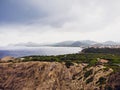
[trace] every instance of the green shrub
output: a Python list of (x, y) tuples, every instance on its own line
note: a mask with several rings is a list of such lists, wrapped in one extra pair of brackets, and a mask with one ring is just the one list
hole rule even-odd
[(105, 71), (109, 71), (109, 67), (106, 67), (102, 69)]
[(84, 77), (86, 78), (90, 76), (93, 72), (93, 69), (89, 69), (91, 70), (85, 72)]
[(106, 83), (106, 78), (102, 77), (100, 77), (98, 81), (95, 83), (99, 83), (101, 85)]
[(111, 86), (105, 86), (105, 90), (113, 90)]
[(97, 59), (94, 59), (89, 62), (89, 66), (93, 66), (96, 65), (97, 61), (98, 63)]
[(86, 84), (87, 84), (93, 81), (94, 77), (92, 77), (86, 80)]
[(120, 70), (120, 66), (113, 64), (109, 64), (111, 65), (106, 65), (106, 67), (114, 69), (113, 70), (113, 72), (118, 72)]
[(75, 65), (70, 61), (66, 61), (65, 64), (67, 68), (71, 68), (69, 67)]

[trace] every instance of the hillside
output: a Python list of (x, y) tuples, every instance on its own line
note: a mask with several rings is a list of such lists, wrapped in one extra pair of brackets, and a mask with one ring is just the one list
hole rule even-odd
[(51, 46), (64, 47), (87, 47), (91, 45), (96, 44), (98, 42), (88, 40), (85, 40), (81, 41), (65, 41), (52, 44)]
[(96, 48), (90, 47), (92, 48), (86, 48), (81, 51), (81, 52), (86, 53), (105, 53), (108, 54), (106, 53), (113, 54), (120, 54), (120, 48)]
[(65, 41), (54, 43), (39, 43), (31, 42), (21, 43), (13, 44), (9, 44), (9, 46), (18, 46), (33, 47), (41, 47), (46, 46), (61, 47), (85, 47), (83, 48), (90, 47), (103, 47), (116, 46), (116, 45), (120, 47), (120, 43), (118, 42), (111, 41), (99, 42), (88, 40), (81, 40), (75, 41), (69, 40), (71, 41)]
[[(88, 49), (84, 49), (81, 53), (73, 54), (62, 55), (52, 56), (29, 56), (16, 58), (9, 56), (8, 56), (1, 58), (0, 65), (0, 90), (120, 90), (120, 56), (119, 49), (114, 48), (110, 49), (104, 48), (99, 48), (99, 50), (95, 50), (98, 48), (93, 49), (87, 48)], [(91, 51), (95, 51), (94, 53)], [(98, 52), (101, 51), (103, 52)]]
[[(107, 88), (114, 88), (115, 90), (119, 90), (118, 87), (120, 87), (120, 80), (118, 80), (120, 78), (119, 74), (115, 74), (116, 77), (112, 77), (114, 76), (113, 73), (110, 77), (110, 74), (114, 71), (110, 68), (107, 68), (102, 65), (95, 66), (89, 67), (85, 67), (88, 65), (83, 63), (79, 64), (75, 64), (69, 67), (70, 68), (66, 67), (65, 63), (53, 62), (35, 62), (31, 61), (33, 62), (29, 62), (11, 63), (1, 63), (0, 66), (0, 90), (84, 90), (104, 90), (106, 87), (106, 90), (110, 90)], [(114, 78), (118, 81), (117, 82), (114, 80), (111, 79), (115, 79)], [(112, 80), (112, 82), (110, 81)], [(111, 85), (112, 84), (112, 87)]]

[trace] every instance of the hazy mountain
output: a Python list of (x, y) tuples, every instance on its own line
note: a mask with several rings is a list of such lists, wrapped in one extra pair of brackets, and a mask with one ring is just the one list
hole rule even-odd
[(59, 45), (65, 46), (70, 45), (75, 42), (73, 41), (62, 41), (64, 42), (59, 42), (55, 44), (54, 45), (58, 46), (56, 45), (60, 46)]
[(74, 43), (74, 41), (62, 41), (64, 42), (60, 42), (51, 44), (51, 46), (55, 46), (62, 47), (60, 46), (64, 47), (67, 46), (65, 47), (72, 46), (70, 45)]
[(92, 45), (97, 43), (99, 42), (88, 40), (82, 40), (81, 42), (85, 44)]
[(103, 42), (102, 44), (107, 45), (120, 45), (119, 43), (112, 41), (105, 41), (107, 42)]
[(77, 41), (72, 44), (71, 45), (71, 46), (76, 47), (88, 46), (90, 45), (86, 43), (82, 43), (81, 41)]
[(79, 47), (92, 45), (98, 42), (88, 40), (84, 40), (82, 41), (65, 41), (53, 44), (51, 45), (54, 46), (62, 46), (62, 47), (66, 46), (69, 47), (67, 46), (74, 47)]
[(120, 43), (112, 41), (108, 41), (101, 43), (103, 42), (100, 43), (95, 41), (87, 40), (83, 40), (81, 41), (66, 41), (55, 43), (42, 43), (44, 44), (39, 43), (35, 43), (31, 42), (25, 43), (11, 44), (13, 46), (22, 46), (31, 47), (35, 47), (48, 46), (61, 47), (82, 47), (95, 46), (102, 46), (106, 45), (104, 46), (109, 45), (120, 45)]

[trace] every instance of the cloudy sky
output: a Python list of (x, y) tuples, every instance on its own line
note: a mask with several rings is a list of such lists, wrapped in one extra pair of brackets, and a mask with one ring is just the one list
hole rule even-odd
[(109, 40), (118, 41), (119, 43), (120, 39), (120, 0), (0, 0), (0, 44), (2, 45), (6, 45), (11, 43), (30, 42), (44, 43), (49, 42), (56, 42), (70, 40), (86, 40), (105, 41)]

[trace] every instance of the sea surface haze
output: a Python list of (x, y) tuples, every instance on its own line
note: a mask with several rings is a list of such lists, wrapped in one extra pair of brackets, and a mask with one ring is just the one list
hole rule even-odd
[(0, 58), (7, 56), (20, 57), (34, 55), (59, 55), (68, 54), (77, 53), (81, 51), (83, 49), (79, 47), (0, 47)]

